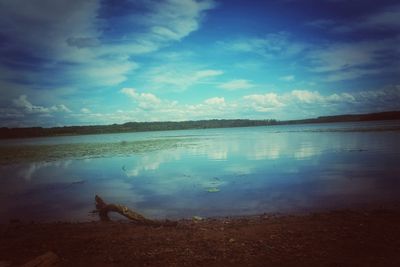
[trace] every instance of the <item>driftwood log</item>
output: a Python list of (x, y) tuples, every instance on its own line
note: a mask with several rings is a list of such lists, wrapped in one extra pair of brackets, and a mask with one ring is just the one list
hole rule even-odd
[(116, 212), (127, 218), (132, 221), (139, 224), (152, 225), (160, 225), (173, 226), (177, 225), (177, 222), (167, 220), (163, 221), (152, 220), (145, 217), (138, 213), (131, 210), (127, 207), (119, 204), (106, 204), (102, 198), (97, 195), (95, 197), (95, 202), (96, 208), (95, 212), (98, 213), (101, 221), (110, 221), (108, 214), (110, 212)]

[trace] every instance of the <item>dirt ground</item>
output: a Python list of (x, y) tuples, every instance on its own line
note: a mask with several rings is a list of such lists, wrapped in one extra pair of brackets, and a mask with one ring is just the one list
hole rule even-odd
[(400, 266), (400, 209), (390, 210), (378, 210), (338, 211), (288, 216), (266, 215), (246, 217), (197, 220), (180, 220), (176, 226), (155, 226), (137, 225), (125, 222), (55, 223), (24, 223), (16, 222), (0, 225), (0, 266), (18, 266), (49, 251), (56, 253), (60, 259), (60, 266)]

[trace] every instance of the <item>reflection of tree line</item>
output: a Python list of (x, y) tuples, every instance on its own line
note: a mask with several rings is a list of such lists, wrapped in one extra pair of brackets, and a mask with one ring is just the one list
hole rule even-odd
[(151, 131), (172, 130), (195, 129), (218, 128), (243, 127), (259, 126), (278, 125), (290, 124), (311, 123), (343, 122), (350, 121), (360, 121), (389, 120), (400, 119), (400, 111), (393, 111), (391, 112), (386, 112), (366, 114), (348, 115), (327, 116), (309, 119), (284, 121), (278, 121), (273, 119), (261, 120), (234, 119), (230, 120), (202, 120), (196, 121), (166, 122), (130, 122), (122, 124), (83, 126), (70, 126), (47, 128), (38, 127), (22, 128), (0, 128), (0, 138), (14, 138), (29, 137), (52, 136), (75, 135), (112, 133), (135, 132)]

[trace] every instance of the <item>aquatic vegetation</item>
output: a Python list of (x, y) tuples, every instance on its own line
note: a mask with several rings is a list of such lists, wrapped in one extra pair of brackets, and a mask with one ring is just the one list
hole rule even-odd
[(216, 193), (220, 191), (220, 189), (216, 187), (210, 187), (212, 188), (208, 188), (207, 191), (207, 192), (212, 193)]
[(0, 147), (0, 164), (5, 164), (36, 161), (54, 161), (67, 158), (82, 159), (102, 157), (127, 156), (137, 153), (141, 153), (159, 150), (171, 149), (190, 144), (191, 139), (185, 138), (180, 139), (175, 138), (171, 139), (160, 139), (136, 141), (125, 141), (114, 143), (92, 143), (70, 144), (38, 145), (21, 145)]

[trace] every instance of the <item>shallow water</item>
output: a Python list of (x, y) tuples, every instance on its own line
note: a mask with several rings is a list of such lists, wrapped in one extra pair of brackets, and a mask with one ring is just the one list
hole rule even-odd
[(94, 209), (94, 195), (99, 194), (105, 201), (124, 204), (151, 218), (168, 218), (172, 219), (196, 216), (219, 216), (257, 214), (267, 212), (291, 212), (350, 207), (400, 201), (400, 121), (388, 121), (386, 122), (337, 123), (220, 129), (213, 129), (59, 137), (13, 140), (1, 140), (0, 145), (0, 217), (3, 222), (11, 219), (47, 221), (63, 220), (74, 221), (84, 221), (93, 219), (88, 212)]

